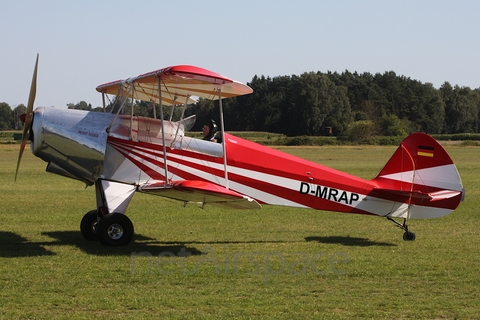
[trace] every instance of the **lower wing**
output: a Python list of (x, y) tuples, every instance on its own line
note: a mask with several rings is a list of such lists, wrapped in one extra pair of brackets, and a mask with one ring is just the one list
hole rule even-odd
[(257, 209), (261, 208), (260, 204), (252, 198), (228, 189), (219, 185), (204, 181), (190, 180), (182, 180), (166, 184), (165, 181), (159, 181), (145, 184), (138, 186), (137, 190), (140, 192), (152, 194), (169, 198), (186, 202), (193, 202), (212, 205), (214, 206), (233, 209)]

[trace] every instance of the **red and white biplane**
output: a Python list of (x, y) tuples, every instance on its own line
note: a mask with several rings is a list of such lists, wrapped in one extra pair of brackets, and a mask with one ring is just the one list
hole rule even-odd
[[(33, 110), (38, 60), (37, 56), (28, 105), (15, 179), (27, 139), (31, 140), (31, 153), (47, 162), (47, 171), (84, 182), (89, 186), (96, 185), (96, 208), (85, 215), (81, 222), (81, 232), (86, 239), (97, 239), (104, 245), (126, 245), (131, 241), (134, 230), (131, 220), (124, 214), (134, 193), (139, 192), (176, 199), (185, 202), (192, 202), (235, 209), (257, 209), (266, 204), (381, 216), (388, 219), (404, 230), (404, 240), (415, 240), (415, 234), (408, 229), (407, 219), (437, 218), (448, 214), (457, 208), (464, 195), (462, 182), (454, 163), (442, 146), (428, 134), (414, 133), (403, 141), (386, 165), (374, 179), (367, 180), (320, 165), (237, 137), (220, 130), (221, 144), (186, 136), (184, 132), (190, 128), (194, 118), (184, 118), (184, 112), (176, 122), (163, 113), (163, 105), (183, 110), (198, 97), (219, 101), (221, 129), (223, 125), (222, 99), (253, 93), (249, 86), (208, 70), (188, 65), (171, 66), (124, 80), (102, 84), (95, 89), (103, 95), (104, 108), (107, 95), (116, 95), (117, 113), (105, 113), (42, 107)], [(133, 116), (133, 105), (135, 100), (150, 102), (155, 111), (153, 118)], [(127, 108), (132, 108), (129, 116), (121, 112)]]

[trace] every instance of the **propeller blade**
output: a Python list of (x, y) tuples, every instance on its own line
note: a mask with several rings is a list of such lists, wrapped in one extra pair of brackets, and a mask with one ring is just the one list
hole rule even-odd
[(36, 90), (37, 72), (39, 55), (37, 52), (37, 56), (33, 75), (32, 80), (30, 91), (27, 107), (26, 115), (24, 125), (22, 136), (21, 146), (20, 147), (16, 170), (15, 175), (15, 182), (17, 177), (19, 167), (25, 146), (26, 142), (32, 122), (33, 118), (33, 107), (36, 94)]

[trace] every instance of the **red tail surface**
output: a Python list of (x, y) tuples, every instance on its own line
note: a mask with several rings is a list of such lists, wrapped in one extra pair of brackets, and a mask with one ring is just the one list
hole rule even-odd
[(376, 178), (371, 181), (377, 186), (369, 195), (394, 201), (402, 202), (407, 205), (400, 207), (388, 215), (394, 217), (400, 217), (416, 219), (425, 218), (433, 218), (446, 215), (455, 209), (463, 199), (464, 192), (462, 182), (454, 163), (443, 147), (429, 135), (422, 133), (416, 133), (407, 137), (401, 144), (389, 161)]

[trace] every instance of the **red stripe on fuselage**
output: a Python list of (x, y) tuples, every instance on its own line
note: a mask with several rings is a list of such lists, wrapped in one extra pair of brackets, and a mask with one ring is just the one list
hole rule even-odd
[[(337, 201), (333, 201), (308, 194), (302, 194), (298, 190), (275, 184), (255, 176), (255, 172), (271, 175), (273, 179), (277, 176), (293, 180), (297, 182), (300, 189), (300, 182), (310, 183), (314, 186), (321, 186), (341, 192), (346, 191), (364, 195), (377, 196), (386, 200), (407, 203), (409, 198), (401, 195), (397, 196), (386, 193), (377, 193), (373, 191), (375, 187), (395, 190), (410, 190), (411, 184), (387, 179), (376, 181), (375, 186), (369, 181), (299, 158), (229, 135), (225, 133), (228, 166), (250, 171), (252, 176), (240, 175), (231, 171), (227, 174), (229, 180), (248, 187), (304, 206), (322, 210), (358, 213), (368, 213)], [(185, 150), (167, 148), (167, 161), (169, 161), (169, 172), (186, 180), (202, 180), (216, 183), (219, 178), (223, 179), (225, 175), (223, 170), (214, 168), (209, 164), (223, 165), (223, 158)], [(148, 162), (159, 170), (163, 170), (163, 146), (145, 142), (136, 142), (110, 137), (108, 143), (153, 179), (158, 180), (165, 179), (163, 175), (135, 158), (136, 157)], [(435, 207), (449, 208), (454, 206), (457, 201), (452, 198), (433, 203), (420, 199), (412, 199), (412, 204)], [(178, 164), (211, 175), (211, 179), (206, 179), (186, 170), (178, 168)], [(418, 186), (419, 191), (424, 192), (438, 191), (424, 186)], [(252, 194), (246, 194), (262, 203), (266, 203)], [(242, 192), (233, 188), (236, 192)]]
[[(275, 176), (274, 173), (282, 177), (297, 181), (298, 185), (298, 190), (277, 185), (266, 181), (229, 172), (228, 176), (229, 180), (251, 188), (298, 204), (302, 206), (334, 211), (366, 213), (344, 204), (306, 194), (301, 194), (299, 190), (301, 182), (313, 182), (307, 179), (311, 176), (304, 173), (294, 172), (289, 172), (282, 170), (277, 166), (271, 170), (264, 164), (271, 162), (277, 163), (277, 159), (270, 159), (281, 156), (280, 161), (285, 162), (286, 168), (294, 169), (299, 159), (303, 162), (313, 164), (301, 159), (274, 150), (273, 154), (267, 151), (268, 158), (262, 157), (264, 161), (259, 161), (257, 165), (240, 160), (229, 146), (228, 159), (228, 165), (231, 166), (231, 162), (241, 165), (241, 169), (251, 170), (253, 176), (257, 172), (269, 174)], [(224, 171), (210, 167), (208, 163), (223, 165), (223, 159), (216, 157), (184, 150), (167, 148), (167, 159), (171, 164), (168, 171), (186, 180), (205, 180), (215, 183), (216, 177), (224, 179)], [(111, 145), (115, 145), (116, 149), (123, 149), (122, 154), (150, 176), (155, 179), (164, 179), (164, 177), (128, 154), (127, 152), (149, 162), (155, 167), (163, 168), (163, 162), (149, 158), (146, 154), (163, 159), (163, 147), (143, 142), (135, 142), (113, 138)], [(173, 163), (179, 164), (212, 175), (212, 180), (207, 180), (190, 172), (177, 168)], [(346, 189), (344, 184), (333, 182), (327, 188), (341, 188)], [(191, 162), (190, 158), (205, 162), (205, 164)], [(249, 195), (260, 202), (266, 203), (253, 195)], [(271, 149), (260, 146), (262, 149), (270, 151)], [(178, 157), (171, 157), (174, 153)], [(359, 188), (357, 192), (364, 190)]]

